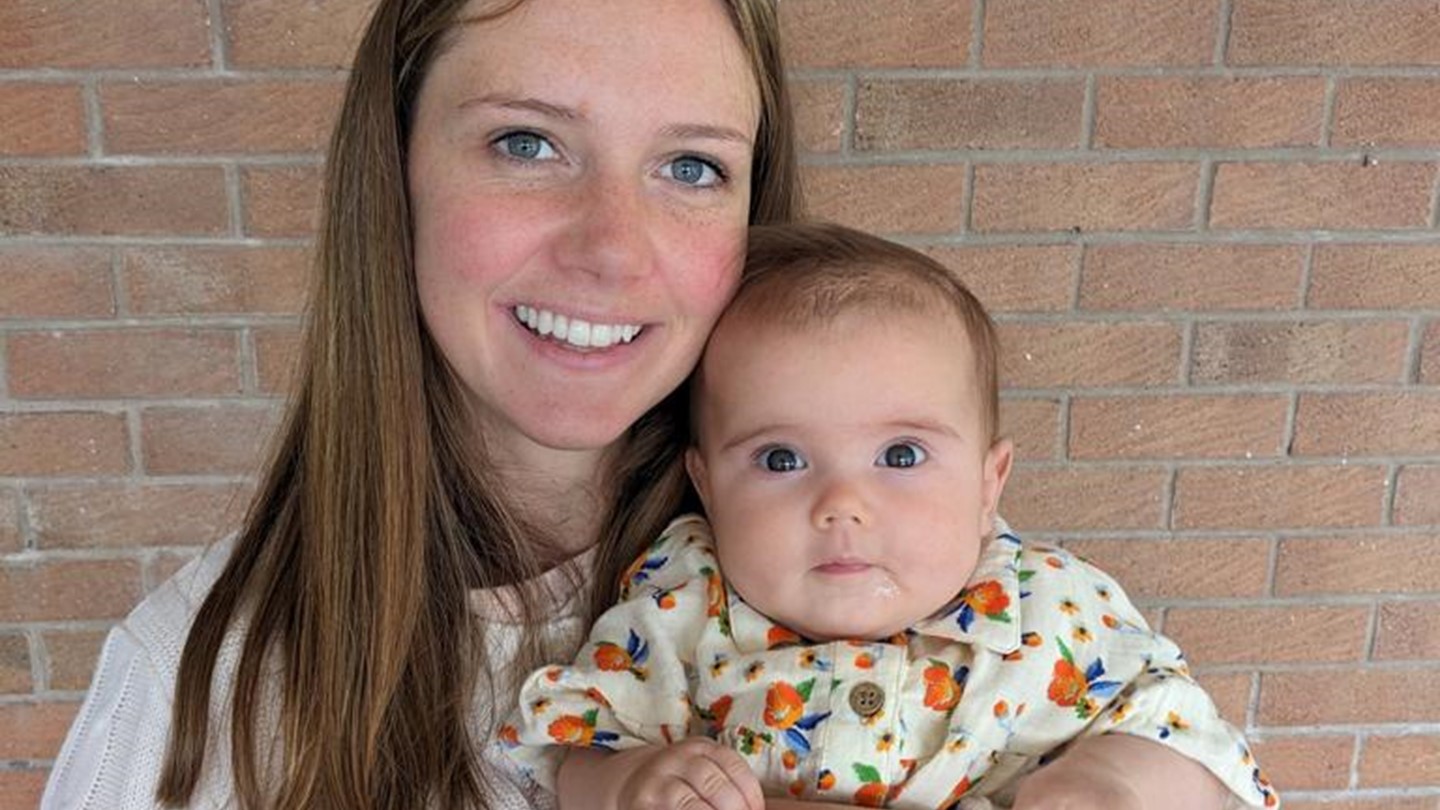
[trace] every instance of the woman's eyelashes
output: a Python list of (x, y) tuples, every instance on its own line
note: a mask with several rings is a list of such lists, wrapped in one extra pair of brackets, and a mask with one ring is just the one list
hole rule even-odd
[(535, 132), (520, 130), (502, 134), (491, 141), (492, 148), (502, 157), (518, 163), (531, 163), (558, 159), (559, 154), (549, 139)]
[(722, 166), (716, 161), (694, 155), (683, 155), (666, 162), (661, 168), (661, 175), (684, 186), (705, 189), (719, 187), (728, 180), (728, 176)]

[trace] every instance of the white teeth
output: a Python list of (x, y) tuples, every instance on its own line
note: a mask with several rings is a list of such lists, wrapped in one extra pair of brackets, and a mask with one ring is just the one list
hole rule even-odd
[(578, 348), (603, 348), (633, 341), (643, 330), (643, 326), (631, 324), (596, 324), (525, 305), (516, 305), (513, 311), (517, 321), (525, 325), (541, 337), (550, 337)]

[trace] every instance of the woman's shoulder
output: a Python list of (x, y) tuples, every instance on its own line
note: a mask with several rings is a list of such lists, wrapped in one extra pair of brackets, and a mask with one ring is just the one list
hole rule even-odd
[(181, 652), (196, 614), (205, 598), (223, 570), (234, 546), (233, 539), (228, 538), (209, 545), (151, 593), (131, 612), (117, 630), (129, 636), (149, 658), (155, 672), (163, 678), (171, 678), (178, 669)]

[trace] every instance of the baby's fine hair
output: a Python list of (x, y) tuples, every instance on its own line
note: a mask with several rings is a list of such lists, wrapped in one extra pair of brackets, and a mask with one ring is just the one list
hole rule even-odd
[(974, 354), (976, 381), (980, 387), (985, 431), (993, 442), (998, 432), (998, 337), (993, 323), (983, 306), (968, 288), (939, 262), (918, 251), (845, 226), (815, 222), (751, 227), (745, 271), (737, 292), (721, 319), (777, 324), (798, 328), (828, 323), (845, 313), (860, 311), (881, 316), (894, 312), (953, 314), (965, 330)]

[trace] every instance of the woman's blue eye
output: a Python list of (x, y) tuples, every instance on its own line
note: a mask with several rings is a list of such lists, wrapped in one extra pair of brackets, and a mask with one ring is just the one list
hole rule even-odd
[(520, 131), (509, 133), (498, 138), (495, 142), (496, 146), (505, 156), (526, 161), (552, 158), (555, 154), (554, 148), (547, 139), (533, 132)]
[(782, 447), (776, 447), (762, 451), (757, 458), (758, 463), (765, 469), (770, 472), (780, 473), (797, 471), (803, 469), (807, 466), (803, 458), (793, 449)]
[(883, 452), (879, 461), (881, 467), (906, 468), (913, 467), (925, 461), (928, 457), (927, 453), (918, 445), (908, 442), (901, 442), (888, 446)]
[(667, 164), (666, 173), (674, 180), (685, 185), (704, 188), (716, 186), (724, 179), (722, 174), (714, 164), (700, 158), (692, 156), (682, 156)]

